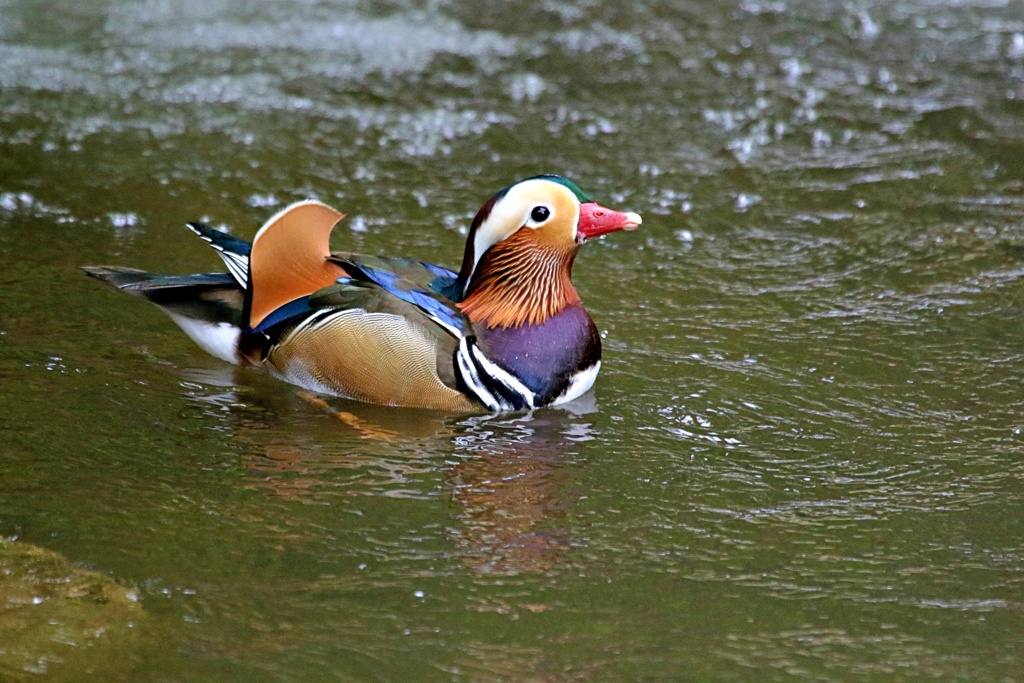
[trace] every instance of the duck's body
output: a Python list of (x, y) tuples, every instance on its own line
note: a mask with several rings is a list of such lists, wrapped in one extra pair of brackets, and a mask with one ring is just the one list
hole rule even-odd
[(571, 283), (571, 266), (580, 245), (589, 237), (639, 226), (640, 216), (612, 211), (594, 204), (571, 183), (552, 175), (524, 180), (497, 195), (480, 210), (470, 230), (462, 269), (458, 273), (424, 261), (329, 252), (329, 234), (343, 215), (318, 202), (299, 202), (276, 214), (258, 232), (252, 244), (196, 223), (189, 226), (220, 253), (231, 274), (163, 276), (125, 268), (85, 267), (87, 273), (157, 304), (206, 351), (228, 362), (261, 367), (284, 380), (314, 391), (380, 404), (457, 411), (528, 409), (572, 400), (591, 388), (600, 366), (600, 336)]

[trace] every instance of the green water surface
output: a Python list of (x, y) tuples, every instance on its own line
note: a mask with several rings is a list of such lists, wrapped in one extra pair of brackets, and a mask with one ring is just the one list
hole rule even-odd
[[(1024, 659), (1024, 4), (983, 0), (740, 0), (454, 1), (0, 0), (0, 538), (0, 676), (27, 681), (233, 682), (392, 681), (1021, 681)], [(466, 227), (482, 201), (514, 180), (539, 173), (563, 173), (603, 204), (644, 214), (643, 229), (588, 244), (575, 265), (575, 283), (604, 337), (604, 369), (585, 405), (502, 416), (458, 416), (365, 406), (338, 399), (316, 406), (279, 381), (208, 358), (156, 309), (82, 276), (79, 265), (104, 263), (178, 274), (222, 269), (215, 254), (181, 226), (199, 218), (249, 239), (264, 220), (292, 200), (319, 198), (349, 214), (332, 239), (336, 248), (459, 264)]]

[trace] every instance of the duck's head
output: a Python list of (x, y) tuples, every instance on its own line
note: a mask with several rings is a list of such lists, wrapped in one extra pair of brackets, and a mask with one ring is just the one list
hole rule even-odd
[(639, 214), (613, 210), (599, 205), (582, 192), (575, 184), (559, 176), (543, 175), (521, 181), (497, 193), (478, 212), (469, 231), (464, 258), (454, 294), (462, 309), (474, 323), (505, 327), (540, 323), (571, 304), (579, 303), (579, 298), (571, 282), (571, 268), (579, 248), (589, 239), (620, 230), (634, 230), (643, 222)]

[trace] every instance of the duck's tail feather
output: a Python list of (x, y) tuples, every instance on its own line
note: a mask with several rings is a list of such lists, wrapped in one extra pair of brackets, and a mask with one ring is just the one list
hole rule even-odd
[(186, 226), (212, 247), (222, 259), (233, 277), (243, 289), (247, 286), (249, 271), (250, 252), (252, 247), (251, 243), (211, 227), (199, 222), (188, 222)]
[(106, 266), (84, 266), (83, 271), (90, 276), (108, 283), (129, 294), (143, 298), (157, 305), (203, 349), (217, 358), (236, 364), (241, 362), (238, 346), (243, 318), (244, 290), (237, 282), (233, 274), (220, 273), (174, 276), (151, 273), (135, 269)]

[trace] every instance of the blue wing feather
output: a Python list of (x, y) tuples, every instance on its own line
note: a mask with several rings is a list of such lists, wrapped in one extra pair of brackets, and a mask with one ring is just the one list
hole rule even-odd
[[(360, 270), (373, 282), (392, 295), (421, 309), (429, 316), (452, 331), (462, 335), (471, 334), (471, 328), (463, 313), (450, 301), (435, 292), (415, 287), (413, 283), (393, 273), (368, 266), (361, 266)], [(454, 276), (452, 272), (435, 265), (435, 269)]]
[[(420, 309), (431, 319), (457, 337), (472, 335), (472, 327), (468, 320), (455, 304), (437, 290), (448, 288), (456, 279), (456, 274), (444, 267), (409, 259), (385, 259), (378, 257), (370, 257), (379, 263), (406, 266), (413, 265), (421, 267), (434, 278), (428, 282), (424, 278), (415, 281), (386, 269), (373, 266), (366, 262), (370, 258), (362, 257), (358, 260), (337, 259), (354, 277), (338, 277), (337, 284), (352, 287), (374, 286), (395, 297)], [(325, 304), (324, 296), (335, 287), (329, 287), (281, 306), (266, 317), (252, 332), (267, 332), (275, 327), (299, 317), (311, 314)], [(338, 292), (334, 291), (332, 296), (336, 297)], [(334, 303), (329, 305), (338, 305), (335, 297)]]

